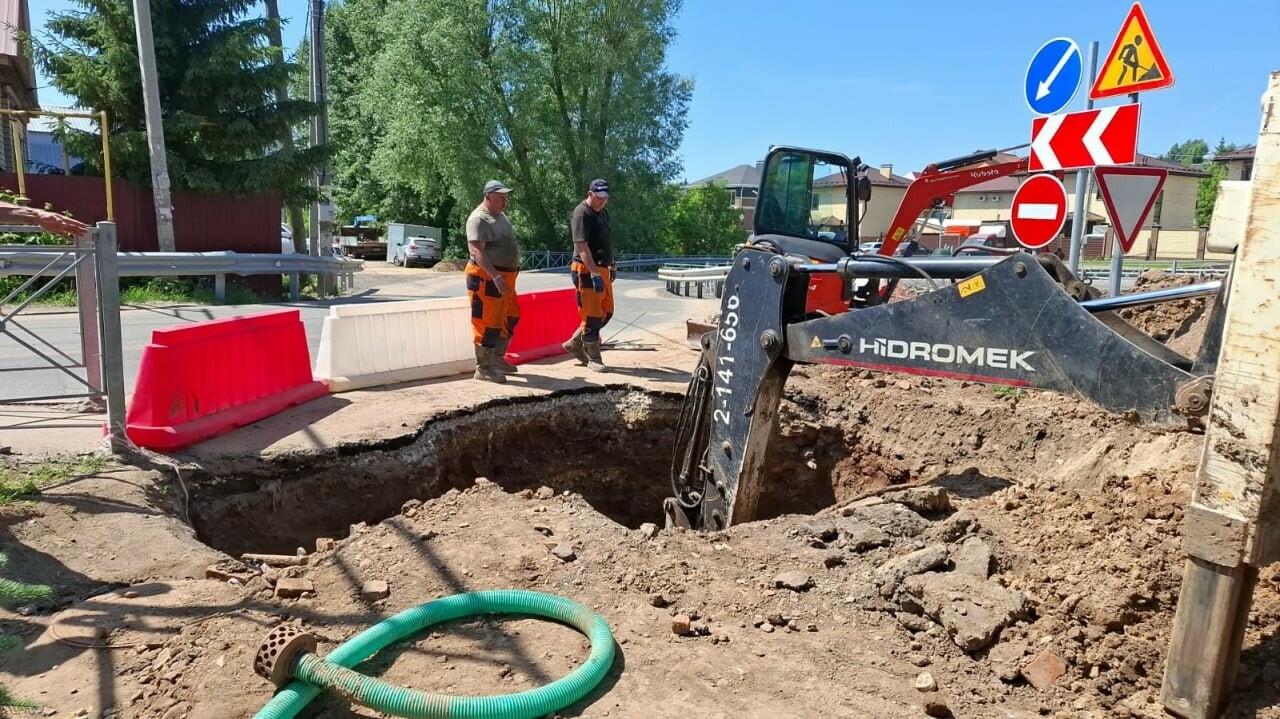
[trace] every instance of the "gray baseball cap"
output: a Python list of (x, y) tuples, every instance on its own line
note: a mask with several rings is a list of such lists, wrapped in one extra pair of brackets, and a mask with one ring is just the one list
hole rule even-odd
[(508, 193), (512, 190), (501, 182), (497, 180), (490, 180), (485, 185), (483, 191), (485, 195), (493, 193)]

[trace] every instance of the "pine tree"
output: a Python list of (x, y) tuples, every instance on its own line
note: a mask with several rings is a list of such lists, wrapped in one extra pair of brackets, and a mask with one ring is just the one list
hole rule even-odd
[[(52, 588), (44, 585), (33, 585), (0, 578), (0, 602), (9, 603), (27, 603), (48, 597), (52, 594)], [(28, 709), (39, 708), (35, 704), (17, 699), (10, 694), (4, 687), (0, 687), (0, 717), (8, 716), (7, 709), (13, 708), (22, 709)], [(0, 650), (8, 650), (16, 648), (21, 645), (15, 638), (0, 636)], [(8, 559), (4, 554), (0, 554), (0, 567), (6, 566)]]
[[(307, 194), (307, 179), (326, 154), (325, 148), (286, 151), (280, 140), (315, 114), (316, 106), (307, 100), (277, 100), (276, 91), (301, 69), (295, 64), (277, 62), (268, 39), (276, 21), (248, 14), (257, 3), (246, 0), (151, 0), (158, 83), (171, 182), (175, 189), (246, 194), (277, 190), (289, 198)], [(47, 25), (51, 37), (33, 48), (34, 56), (57, 89), (76, 99), (80, 107), (108, 112), (112, 173), (141, 186), (151, 186), (144, 106), (130, 0), (72, 0), (79, 10), (54, 14)], [(90, 173), (102, 174), (100, 135), (76, 132), (66, 139), (70, 151), (85, 159)]]

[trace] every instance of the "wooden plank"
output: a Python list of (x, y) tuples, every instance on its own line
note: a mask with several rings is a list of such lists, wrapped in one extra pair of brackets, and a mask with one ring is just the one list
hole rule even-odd
[(1214, 717), (1233, 682), (1258, 567), (1274, 559), (1280, 534), (1280, 285), (1280, 127), (1280, 72), (1272, 73), (1262, 107), (1262, 125), (1257, 146), (1247, 219), (1233, 268), (1222, 347), (1206, 426), (1204, 450), (1185, 527), (1184, 547), (1188, 554), (1161, 694), (1166, 709), (1180, 716), (1195, 719)]

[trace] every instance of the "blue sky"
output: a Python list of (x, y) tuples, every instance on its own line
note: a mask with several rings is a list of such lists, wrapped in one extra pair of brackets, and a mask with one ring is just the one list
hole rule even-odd
[[(762, 158), (770, 144), (804, 145), (859, 155), (870, 165), (893, 164), (895, 174), (922, 169), (925, 164), (981, 149), (1009, 147), (1029, 142), (1033, 115), (1022, 96), (1027, 65), (1040, 44), (1060, 35), (1075, 39), (1087, 53), (1090, 41), (1098, 41), (1100, 58), (1106, 55), (1132, 3), (1122, 0), (1070, 0), (1054, 3), (1007, 0), (902, 0), (688, 0), (675, 26), (679, 34), (667, 57), (670, 70), (694, 78), (695, 90), (681, 156), (689, 181)], [(1260, 100), (1270, 71), (1280, 70), (1280, 0), (1147, 0), (1142, 4), (1177, 81), (1173, 87), (1143, 94), (1138, 151), (1160, 155), (1176, 142), (1201, 136), (1213, 145), (1220, 138), (1242, 145), (1255, 143), (1260, 123)], [(307, 0), (280, 0), (287, 46), (294, 47), (306, 31)], [(39, 35), (49, 12), (71, 8), (69, 0), (30, 0), (33, 28)], [(40, 92), (45, 105), (68, 103), (48, 87)], [(1067, 110), (1083, 110), (1088, 88), (1083, 86)]]

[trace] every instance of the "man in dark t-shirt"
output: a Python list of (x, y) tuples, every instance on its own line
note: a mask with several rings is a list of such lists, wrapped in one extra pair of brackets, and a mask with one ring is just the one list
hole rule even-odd
[(614, 256), (609, 215), (606, 208), (609, 198), (609, 185), (604, 179), (596, 179), (590, 183), (587, 197), (574, 208), (571, 217), (571, 231), (575, 256), (570, 267), (576, 290), (579, 325), (573, 336), (563, 344), (564, 349), (575, 357), (579, 363), (597, 371), (605, 371), (600, 352), (600, 331), (611, 319), (614, 311), (613, 282), (615, 278)]

